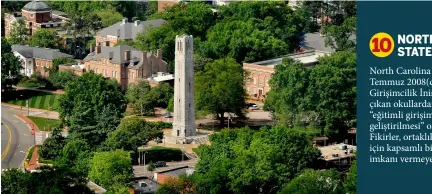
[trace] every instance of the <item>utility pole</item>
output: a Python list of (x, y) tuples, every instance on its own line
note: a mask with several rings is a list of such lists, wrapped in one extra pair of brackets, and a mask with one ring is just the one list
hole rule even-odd
[(184, 141), (182, 144), (182, 163), (184, 160)]
[(26, 103), (28, 110), (28, 117), (29, 115), (29, 98), (28, 100), (27, 98)]

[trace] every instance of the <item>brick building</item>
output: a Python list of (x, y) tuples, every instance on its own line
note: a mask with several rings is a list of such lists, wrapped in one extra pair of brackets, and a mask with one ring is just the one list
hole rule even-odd
[(167, 73), (167, 63), (162, 58), (162, 50), (158, 48), (156, 55), (150, 52), (141, 51), (127, 45), (119, 45), (115, 47), (106, 46), (96, 46), (94, 49), (92, 45), (89, 53), (83, 60), (85, 71), (92, 71), (101, 74), (105, 77), (117, 80), (124, 92), (130, 84), (134, 84), (152, 77), (156, 77), (159, 72)]
[(53, 28), (57, 30), (61, 29), (67, 21), (68, 19), (65, 13), (51, 9), (46, 3), (38, 1), (31, 1), (22, 8), (21, 12), (17, 12), (5, 13), (4, 18), (5, 35), (7, 38), (10, 34), (14, 23), (18, 20), (24, 20), (25, 24), (28, 29), (28, 35), (33, 35), (37, 29), (44, 28)]
[(53, 60), (57, 58), (73, 58), (73, 56), (63, 53), (58, 50), (54, 49), (36, 47), (32, 47), (27, 45), (12, 45), (12, 53), (20, 59), (22, 64), (22, 68), (21, 73), (27, 76), (31, 76), (35, 72), (39, 72), (43, 76), (48, 76), (50, 71), (53, 67)]
[(168, 7), (175, 5), (181, 2), (181, 0), (158, 0), (158, 12), (166, 11), (165, 10), (165, 8)]
[(312, 66), (316, 65), (318, 61), (318, 57), (325, 56), (328, 52), (318, 51), (313, 50), (311, 51), (300, 52), (294, 54), (288, 55), (274, 59), (264, 61), (248, 63), (243, 63), (243, 69), (249, 73), (249, 75), (244, 82), (244, 86), (248, 94), (249, 98), (259, 100), (265, 100), (267, 92), (271, 90), (269, 82), (272, 76), (275, 71), (274, 67), (282, 63), (283, 58), (288, 57), (299, 61), (306, 66)]
[(162, 26), (166, 21), (162, 19), (149, 20), (145, 21), (141, 21), (137, 20), (131, 23), (127, 19), (123, 19), (123, 20), (117, 23), (105, 28), (101, 30), (96, 33), (96, 45), (100, 45), (113, 47), (118, 41), (123, 40), (134, 40), (139, 33), (143, 33), (152, 28), (156, 28)]

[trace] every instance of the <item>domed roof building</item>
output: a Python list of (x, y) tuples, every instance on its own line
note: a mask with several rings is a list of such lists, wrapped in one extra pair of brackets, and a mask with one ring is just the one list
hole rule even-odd
[(30, 35), (34, 34), (37, 29), (42, 28), (61, 28), (66, 23), (67, 19), (64, 13), (58, 11), (52, 10), (52, 8), (44, 2), (36, 0), (37, 1), (32, 1), (28, 3), (22, 8), (21, 12), (5, 13), (5, 35), (6, 37), (10, 36), (11, 29), (12, 27), (12, 23), (18, 20), (24, 20), (26, 26), (29, 30), (28, 34)]
[(52, 11), (52, 10), (46, 3), (38, 1), (32, 1), (28, 3), (21, 9), (28, 11)]

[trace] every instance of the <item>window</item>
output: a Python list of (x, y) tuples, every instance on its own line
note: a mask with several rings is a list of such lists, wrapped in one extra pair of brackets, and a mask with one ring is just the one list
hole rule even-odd
[(256, 78), (252, 78), (253, 80), (253, 84), (258, 84), (255, 82), (257, 82)]
[(134, 79), (134, 72), (132, 72), (131, 75), (132, 79)]
[(98, 73), (98, 68), (96, 68), (95, 71), (95, 73)]
[(189, 106), (190, 109), (190, 103), (188, 104)]
[(259, 79), (259, 86), (262, 86), (262, 79)]
[(37, 60), (36, 65), (37, 66), (39, 66), (39, 62)]

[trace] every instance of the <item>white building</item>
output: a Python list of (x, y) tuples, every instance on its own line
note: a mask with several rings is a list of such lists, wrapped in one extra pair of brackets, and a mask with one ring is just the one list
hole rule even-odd
[(22, 67), (21, 71), (21, 75), (22, 74), (29, 77), (33, 74), (34, 70), (33, 63), (33, 58), (20, 53), (16, 51), (14, 51), (13, 54), (20, 59)]

